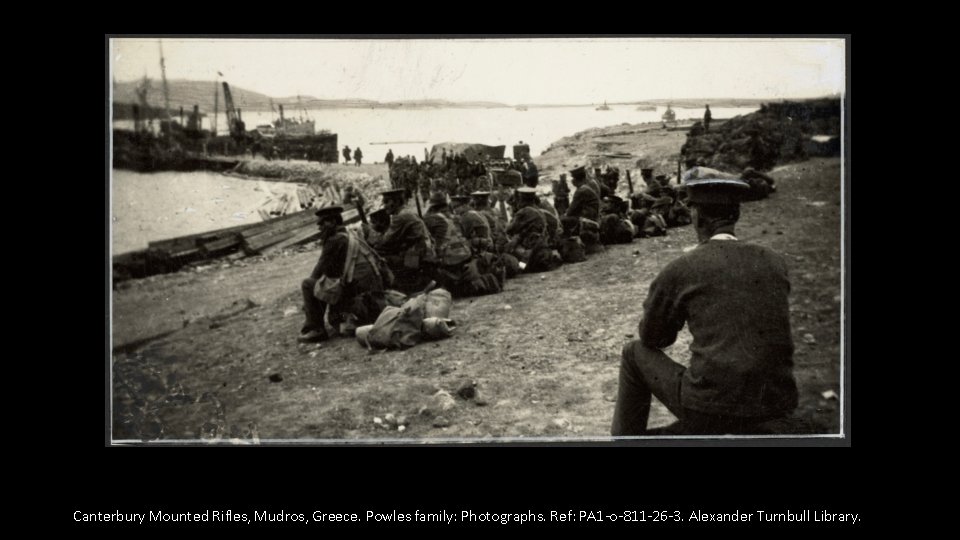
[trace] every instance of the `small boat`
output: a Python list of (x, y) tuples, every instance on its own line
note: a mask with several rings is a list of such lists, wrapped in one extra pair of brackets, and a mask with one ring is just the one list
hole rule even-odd
[(527, 111), (529, 107), (521, 105), (514, 108), (518, 111)]
[(602, 106), (596, 108), (595, 110), (600, 111), (607, 111), (611, 110), (610, 108), (605, 101)]
[(676, 117), (675, 112), (671, 108), (669, 104), (667, 108), (662, 116), (663, 122), (676, 122)]

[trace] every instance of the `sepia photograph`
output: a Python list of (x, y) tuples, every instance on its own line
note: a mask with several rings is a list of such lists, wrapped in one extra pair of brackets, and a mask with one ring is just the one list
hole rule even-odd
[(108, 319), (106, 445), (241, 445), (730, 444), (849, 445), (849, 217), (849, 36), (572, 37), (182, 36), (106, 35), (105, 44)]

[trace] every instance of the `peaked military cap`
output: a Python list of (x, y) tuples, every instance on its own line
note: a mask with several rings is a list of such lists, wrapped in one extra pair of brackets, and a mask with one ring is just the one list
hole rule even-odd
[(385, 198), (400, 198), (402, 199), (406, 191), (407, 190), (400, 188), (402, 189), (397, 189), (387, 190), (380, 193)]
[(315, 213), (316, 216), (322, 219), (322, 218), (341, 215), (343, 208), (340, 206), (329, 206), (318, 209)]

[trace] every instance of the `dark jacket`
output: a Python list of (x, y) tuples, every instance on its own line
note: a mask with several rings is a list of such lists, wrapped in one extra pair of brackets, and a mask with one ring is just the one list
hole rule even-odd
[(325, 275), (330, 278), (338, 278), (342, 275), (346, 259), (348, 243), (347, 233), (345, 227), (341, 226), (336, 229), (335, 233), (326, 239), (322, 247), (321, 255), (310, 276), (313, 279), (318, 279), (320, 276)]
[(767, 248), (732, 240), (711, 240), (668, 264), (652, 283), (644, 305), (644, 315), (639, 326), (639, 335), (644, 346), (662, 349), (674, 343), (685, 322), (692, 336), (690, 365), (681, 381), (681, 399), (683, 407), (707, 413), (747, 417), (775, 416), (790, 413), (798, 404), (797, 388), (792, 372), (793, 345), (790, 326), (788, 298), (790, 287), (785, 259)]
[(538, 207), (527, 206), (517, 211), (506, 230), (506, 233), (510, 235), (516, 235), (522, 238), (537, 234), (542, 238), (546, 229), (546, 221)]
[(475, 244), (479, 241), (489, 245), (492, 240), (490, 224), (485, 216), (475, 210), (467, 210), (460, 217), (460, 224), (462, 233), (465, 238)]
[(391, 223), (389, 228), (374, 248), (379, 252), (386, 254), (398, 254), (417, 246), (433, 245), (426, 226), (416, 213), (408, 209), (403, 209), (391, 218)]
[(566, 212), (565, 216), (576, 217), (583, 217), (595, 221), (599, 219), (600, 201), (597, 193), (585, 183), (578, 187), (574, 193), (573, 198)]

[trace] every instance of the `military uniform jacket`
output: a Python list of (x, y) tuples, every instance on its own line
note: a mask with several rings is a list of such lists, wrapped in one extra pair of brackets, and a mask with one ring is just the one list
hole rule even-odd
[(516, 235), (521, 238), (525, 238), (538, 233), (542, 238), (546, 229), (546, 222), (541, 211), (537, 207), (527, 206), (517, 211), (507, 229), (506, 233), (510, 235)]
[(347, 256), (348, 242), (347, 232), (345, 226), (339, 226), (332, 235), (325, 240), (322, 249), (321, 255), (310, 276), (313, 279), (318, 279), (324, 275), (330, 278), (338, 278), (342, 275)]
[(474, 210), (469, 210), (460, 215), (460, 220), (461, 230), (465, 238), (469, 240), (480, 239), (491, 240), (491, 227), (486, 218), (478, 212)]
[(644, 345), (654, 348), (664, 348), (674, 343), (685, 322), (692, 336), (690, 365), (681, 379), (681, 402), (683, 407), (707, 413), (747, 417), (775, 416), (790, 413), (798, 404), (797, 388), (792, 372), (793, 346), (790, 327), (788, 297), (790, 287), (785, 259), (767, 248), (732, 240), (710, 240), (667, 265), (652, 283), (644, 305), (644, 315), (639, 326), (639, 336)]
[(543, 216), (545, 221), (545, 238), (548, 244), (552, 246), (555, 245), (559, 238), (562, 230), (560, 221), (556, 215), (541, 207), (539, 209)]
[(480, 211), (479, 212), (487, 221), (490, 227), (491, 236), (495, 243), (498, 239), (502, 239), (506, 237), (505, 226), (493, 209), (487, 208)]
[(574, 193), (573, 198), (570, 204), (565, 215), (570, 217), (585, 218), (595, 221), (599, 219), (600, 201), (598, 194), (585, 184), (581, 184)]
[(459, 229), (454, 223), (450, 217), (440, 212), (430, 212), (424, 216), (423, 221), (433, 240), (435, 249), (439, 251), (450, 241), (459, 237), (460, 233)]
[(423, 221), (412, 210), (404, 209), (391, 218), (391, 225), (375, 247), (380, 252), (386, 254), (397, 254), (402, 253), (412, 248), (418, 247), (422, 251), (432, 251), (432, 241), (429, 233)]

